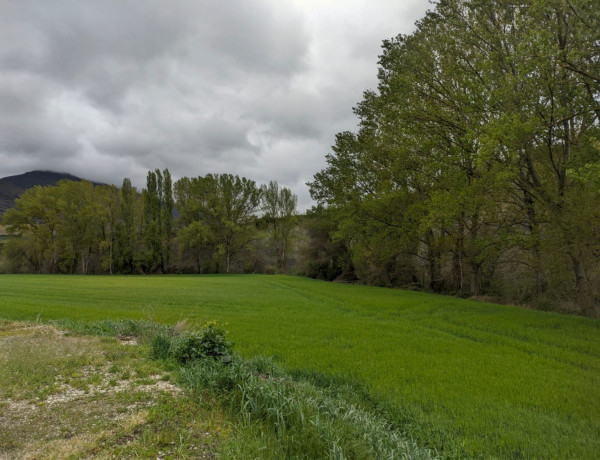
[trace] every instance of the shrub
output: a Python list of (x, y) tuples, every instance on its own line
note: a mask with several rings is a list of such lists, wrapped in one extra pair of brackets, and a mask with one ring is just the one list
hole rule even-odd
[[(195, 360), (207, 358), (219, 359), (226, 363), (231, 362), (231, 355), (232, 343), (227, 339), (225, 330), (216, 323), (216, 321), (212, 321), (205, 324), (201, 330), (187, 333), (175, 338), (171, 344), (171, 355), (178, 361), (184, 363)], [(157, 346), (161, 345), (157, 343)]]

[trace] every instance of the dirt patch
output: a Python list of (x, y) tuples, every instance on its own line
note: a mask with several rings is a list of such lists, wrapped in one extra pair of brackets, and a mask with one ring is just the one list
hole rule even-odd
[(87, 385), (85, 388), (76, 388), (69, 384), (64, 382), (64, 377), (60, 375), (55, 383), (58, 384), (59, 391), (47, 397), (45, 403), (50, 406), (83, 398), (91, 398), (98, 395), (111, 394), (133, 391), (141, 391), (150, 393), (155, 397), (161, 392), (165, 392), (177, 396), (183, 393), (182, 389), (168, 381), (164, 381), (164, 375), (156, 374), (150, 376), (141, 383), (134, 380), (115, 380), (113, 374), (109, 372), (111, 364), (110, 363), (99, 369), (91, 367), (86, 367), (81, 370), (85, 378), (89, 380), (99, 376), (99, 383)]
[(118, 336), (117, 338), (122, 345), (132, 345), (134, 346), (139, 344), (138, 338), (134, 336)]
[(64, 336), (65, 332), (52, 326), (42, 324), (30, 323), (20, 323), (0, 322), (0, 338), (5, 338), (13, 336), (30, 336), (43, 335)]
[[(186, 429), (170, 422), (153, 423), (148, 414), (158, 411), (167, 414), (188, 399), (182, 389), (172, 383), (160, 363), (147, 359), (148, 352), (140, 347), (134, 337), (120, 337), (116, 340), (94, 337), (71, 336), (52, 326), (37, 324), (0, 322), (0, 459), (31, 458), (116, 458), (137, 456), (157, 458), (164, 454), (173, 459), (175, 451), (163, 447), (159, 456), (158, 446), (164, 430), (180, 430), (187, 438), (192, 439)], [(126, 445), (119, 447), (119, 439), (128, 439)], [(202, 453), (211, 451), (202, 441)], [(194, 449), (191, 444), (176, 449)]]

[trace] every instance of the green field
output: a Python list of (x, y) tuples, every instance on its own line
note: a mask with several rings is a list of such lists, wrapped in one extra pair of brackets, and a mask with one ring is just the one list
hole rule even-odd
[(422, 446), (436, 448), (443, 456), (464, 457), (539, 458), (599, 458), (600, 446), (600, 321), (406, 291), (322, 282), (297, 277), (275, 276), (175, 276), (97, 277), (0, 275), (0, 318), (23, 320), (141, 318), (170, 323), (186, 318), (196, 322), (215, 319), (226, 323), (237, 352), (245, 356), (260, 354), (274, 357), (289, 369), (313, 370), (348, 377), (365, 385), (373, 395), (390, 404), (394, 420)]

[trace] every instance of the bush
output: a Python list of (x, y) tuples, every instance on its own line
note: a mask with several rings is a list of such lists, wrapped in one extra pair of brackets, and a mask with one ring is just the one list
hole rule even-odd
[[(185, 363), (195, 360), (208, 358), (219, 359), (223, 362), (227, 363), (231, 361), (232, 343), (227, 339), (225, 330), (214, 321), (205, 324), (201, 330), (187, 333), (175, 338), (171, 344), (171, 356), (181, 363)], [(165, 344), (156, 343), (156, 348)]]

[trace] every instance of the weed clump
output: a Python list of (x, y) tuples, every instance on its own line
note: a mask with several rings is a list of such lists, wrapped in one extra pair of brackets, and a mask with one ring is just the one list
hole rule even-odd
[(229, 363), (232, 359), (232, 343), (226, 338), (227, 332), (215, 321), (211, 321), (206, 323), (198, 330), (187, 332), (180, 332), (175, 329), (170, 329), (168, 334), (162, 333), (155, 336), (152, 341), (152, 357), (159, 359), (164, 359), (171, 358), (180, 363), (184, 364), (203, 359), (209, 359), (218, 360), (223, 363)]
[(172, 354), (175, 359), (182, 363), (208, 358), (218, 359), (224, 362), (230, 362), (232, 343), (227, 339), (225, 330), (216, 323), (216, 321), (212, 321), (205, 324), (200, 330), (187, 333), (175, 338), (172, 344)]
[(251, 458), (253, 454), (263, 458), (328, 458), (395, 459), (406, 458), (428, 459), (435, 458), (435, 452), (419, 446), (395, 426), (382, 412), (376, 411), (367, 403), (363, 404), (360, 397), (346, 398), (347, 388), (341, 389), (335, 384), (324, 387), (308, 379), (295, 378), (269, 360), (263, 357), (246, 360), (236, 356), (230, 365), (224, 365), (216, 360), (205, 359), (192, 362), (180, 369), (180, 380), (198, 394), (207, 393), (221, 402), (238, 419), (237, 440), (223, 446), (225, 458)]

